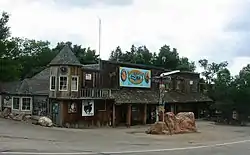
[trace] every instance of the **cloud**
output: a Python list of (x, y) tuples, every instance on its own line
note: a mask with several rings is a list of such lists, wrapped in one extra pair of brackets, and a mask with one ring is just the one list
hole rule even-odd
[(94, 7), (99, 4), (108, 5), (118, 6), (131, 5), (133, 2), (133, 0), (54, 0), (54, 3), (61, 7), (68, 8), (75, 7), (79, 7), (83, 8), (88, 7)]
[[(198, 60), (201, 58), (208, 58), (209, 60), (218, 62), (228, 60), (235, 67), (239, 70), (242, 65), (236, 64), (237, 57), (249, 57), (246, 44), (248, 40), (248, 34), (245, 33), (248, 28), (243, 26), (247, 19), (241, 15), (245, 14), (246, 16), (249, 9), (246, 6), (250, 3), (246, 0), (221, 0), (217, 1), (213, 0), (192, 0), (188, 1), (184, 0), (133, 0), (102, 0), (45, 0), (41, 1), (35, 0), (0, 0), (0, 7), (11, 14), (10, 24), (13, 36), (18, 36), (52, 41), (54, 44), (58, 41), (69, 41), (98, 49), (98, 17), (102, 18), (102, 27), (101, 58), (107, 59), (111, 50), (120, 45), (123, 50), (128, 50), (132, 44), (138, 44), (145, 45), (149, 48), (151, 52), (157, 52), (162, 45), (167, 44), (178, 49), (181, 56), (186, 56), (193, 60)], [(239, 17), (243, 17), (240, 21)]]

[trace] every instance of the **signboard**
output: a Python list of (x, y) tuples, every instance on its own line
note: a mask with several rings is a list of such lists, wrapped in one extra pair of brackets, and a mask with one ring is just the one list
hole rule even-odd
[(119, 76), (120, 76), (119, 80), (120, 86), (125, 87), (149, 88), (151, 87), (151, 70), (137, 69), (136, 68), (120, 67), (119, 70)]
[(77, 104), (74, 102), (72, 102), (68, 104), (68, 113), (77, 113)]
[(94, 100), (83, 100), (82, 103), (82, 116), (94, 116)]

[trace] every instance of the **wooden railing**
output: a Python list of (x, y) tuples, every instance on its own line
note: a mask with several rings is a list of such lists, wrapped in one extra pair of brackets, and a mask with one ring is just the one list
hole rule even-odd
[(80, 93), (80, 98), (110, 98), (111, 96), (111, 90), (109, 89), (101, 89), (89, 88), (85, 88), (87, 89), (82, 89)]

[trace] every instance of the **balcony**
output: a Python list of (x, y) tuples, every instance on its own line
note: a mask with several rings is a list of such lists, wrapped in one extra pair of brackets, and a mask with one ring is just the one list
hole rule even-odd
[(109, 89), (101, 89), (89, 88), (85, 88), (87, 89), (82, 89), (80, 93), (80, 98), (84, 98), (99, 99), (103, 99), (107, 98), (106, 99), (111, 97), (111, 90)]

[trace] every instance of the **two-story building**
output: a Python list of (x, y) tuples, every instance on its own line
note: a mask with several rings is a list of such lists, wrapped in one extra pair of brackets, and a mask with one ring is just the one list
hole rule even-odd
[[(52, 118), (53, 122), (60, 126), (75, 127), (102, 126), (110, 126), (142, 124), (151, 123), (155, 122), (157, 109), (159, 102), (159, 84), (153, 78), (166, 70), (165, 69), (151, 66), (107, 61), (102, 60), (98, 64), (84, 65), (81, 64), (68, 46), (66, 45), (50, 63), (47, 68), (32, 78), (17, 82), (19, 84), (5, 84), (2, 89), (3, 90), (1, 95), (0, 102), (3, 108), (10, 108), (14, 112), (24, 112), (37, 115), (40, 109), (43, 109), (43, 115), (48, 115)], [(164, 95), (165, 108), (174, 112), (185, 111), (195, 111), (197, 118), (200, 111), (211, 99), (201, 94), (199, 90), (199, 73), (181, 72), (171, 76), (171, 83)], [(8, 100), (8, 105), (2, 104), (7, 96)], [(29, 99), (29, 104), (26, 103), (26, 98), (30, 98)]]

